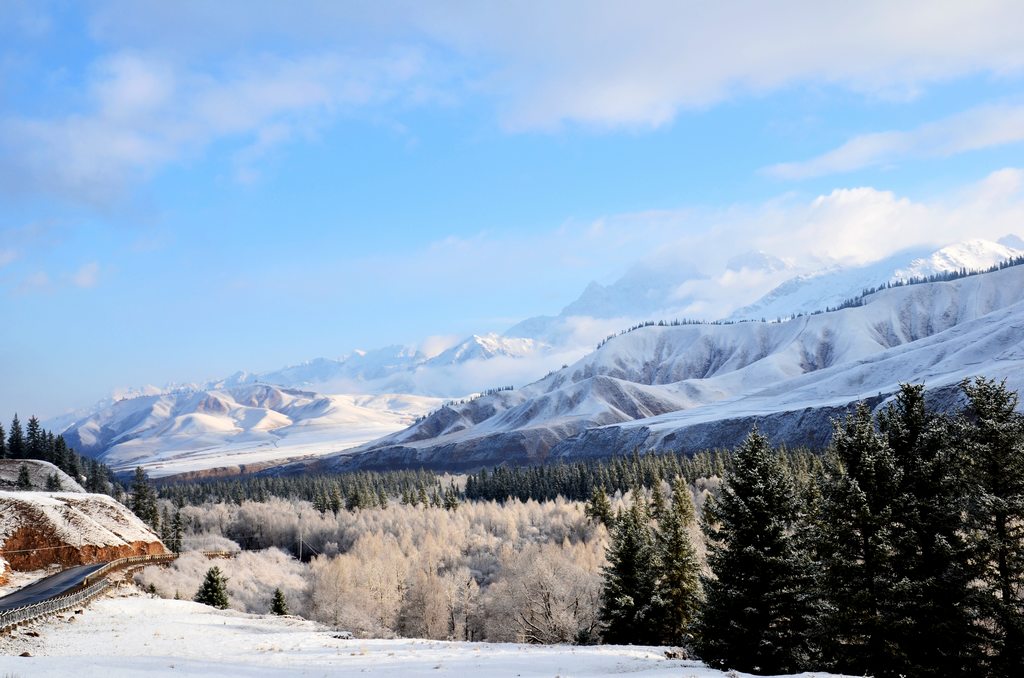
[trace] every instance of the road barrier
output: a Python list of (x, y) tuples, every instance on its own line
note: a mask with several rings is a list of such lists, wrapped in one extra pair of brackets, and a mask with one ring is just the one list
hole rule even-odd
[[(179, 554), (168, 553), (134, 556), (123, 558), (108, 562), (104, 567), (90, 574), (78, 585), (80, 589), (71, 593), (62, 594), (49, 599), (10, 610), (0, 613), (0, 633), (4, 633), (24, 624), (30, 623), (44, 617), (63, 612), (80, 605), (84, 605), (113, 585), (106, 575), (116, 570), (137, 565), (164, 564), (175, 560)], [(231, 551), (203, 551), (203, 555), (209, 558), (232, 558), (238, 553)]]

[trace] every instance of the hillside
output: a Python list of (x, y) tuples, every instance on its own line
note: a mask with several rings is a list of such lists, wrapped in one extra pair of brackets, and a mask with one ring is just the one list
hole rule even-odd
[(123, 399), (71, 424), (63, 434), (72, 447), (101, 460), (117, 472), (141, 465), (153, 476), (226, 466), (251, 464), (305, 455), (322, 454), (369, 441), (400, 429), (442, 403), (439, 399), (415, 396), (387, 395), (326, 395), (263, 384), (255, 384), (213, 389), (189, 390)]
[(1024, 265), (952, 281), (891, 288), (868, 296), (863, 306), (776, 322), (643, 327), (613, 339), (585, 358), (523, 389), (482, 397), (464, 405), (445, 408), (422, 422), (374, 443), (324, 460), (330, 468), (417, 466), (457, 469), (493, 464), (538, 462), (553, 456), (606, 455), (637, 447), (691, 450), (736, 444), (757, 421), (777, 443), (824, 444), (830, 430), (828, 420), (854, 402), (870, 398), (877, 402), (895, 391), (900, 382), (925, 382), (935, 397), (944, 397), (945, 389), (974, 374), (1007, 379), (1014, 389), (1024, 385)]
[(34, 570), (56, 563), (67, 566), (99, 562), (132, 555), (164, 552), (164, 548), (156, 535), (127, 508), (109, 496), (74, 492), (20, 492), (0, 491), (0, 581), (6, 576), (7, 567), (14, 570)]
[(84, 493), (85, 489), (75, 480), (51, 463), (37, 460), (0, 459), (0, 490), (16, 489), (20, 470), (23, 465), (28, 469), (29, 479), (33, 489), (42, 489), (46, 487), (48, 478), (55, 474), (60, 482), (62, 491)]

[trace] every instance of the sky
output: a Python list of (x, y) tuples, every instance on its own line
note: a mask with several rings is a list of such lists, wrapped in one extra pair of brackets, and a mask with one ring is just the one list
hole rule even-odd
[(712, 267), (745, 250), (864, 263), (905, 247), (1021, 232), (1024, 221), (1024, 4), (1011, 0), (829, 3), (564, 0), (552, 3), (262, 1), (0, 0), (0, 412), (53, 416), (126, 387), (208, 379), (393, 344), (426, 345), (437, 338), (504, 330), (525, 317), (559, 312), (592, 280), (611, 282), (639, 259), (674, 256), (683, 266)]

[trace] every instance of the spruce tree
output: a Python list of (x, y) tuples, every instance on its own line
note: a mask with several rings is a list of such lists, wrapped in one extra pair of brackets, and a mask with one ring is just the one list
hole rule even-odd
[(803, 593), (808, 586), (808, 560), (794, 535), (801, 514), (793, 481), (779, 457), (769, 447), (767, 439), (755, 429), (736, 452), (732, 470), (727, 472), (720, 498), (707, 507), (704, 527), (709, 541), (709, 565), (714, 576), (704, 579), (706, 601), (698, 627), (697, 651), (705, 662), (715, 667), (762, 673), (788, 673), (807, 669), (812, 653), (810, 638), (811, 610)]
[(194, 598), (195, 602), (202, 603), (220, 609), (226, 609), (228, 606), (228, 599), (226, 586), (227, 580), (222, 574), (218, 567), (214, 566), (209, 569), (206, 574), (199, 590)]
[(276, 588), (273, 595), (270, 610), (272, 614), (282, 616), (289, 614), (288, 608), (283, 593), (280, 588)]
[(682, 478), (677, 478), (673, 487), (671, 503), (664, 511), (656, 533), (655, 545), (657, 553), (657, 599), (661, 607), (656, 612), (659, 626), (659, 643), (675, 645), (692, 645), (692, 627), (703, 602), (700, 578), (700, 564), (688, 530), (695, 522), (695, 512), (689, 488)]
[(33, 414), (28, 421), (25, 433), (25, 438), (26, 456), (31, 459), (41, 460), (45, 460), (49, 461), (45, 445), (46, 438), (39, 421)]
[(60, 492), (63, 488), (60, 478), (55, 472), (47, 476), (45, 488), (47, 492)]
[(607, 564), (603, 569), (600, 616), (604, 626), (602, 637), (605, 642), (619, 644), (650, 644), (656, 632), (657, 620), (655, 615), (656, 605), (651, 602), (655, 594), (656, 566), (656, 554), (648, 514), (639, 490), (634, 490), (632, 506), (616, 517), (611, 539), (606, 552)]
[(7, 447), (6, 439), (6, 435), (4, 429), (2, 425), (0, 425), (0, 459), (4, 459), (9, 457)]
[(157, 506), (155, 493), (143, 468), (137, 467), (135, 473), (132, 488), (132, 494), (129, 507), (135, 514), (155, 531), (159, 531), (159, 514)]
[(26, 464), (22, 463), (19, 468), (19, 472), (17, 480), (17, 486), (19, 490), (31, 490), (33, 487), (30, 476), (29, 470)]
[(816, 541), (822, 568), (821, 577), (827, 608), (820, 630), (830, 641), (825, 653), (834, 661), (832, 668), (844, 673), (883, 675), (892, 666), (902, 666), (901, 649), (894, 644), (897, 602), (892, 595), (895, 584), (893, 569), (896, 557), (893, 532), (895, 501), (903, 477), (892, 450), (876, 429), (869, 409), (863, 403), (842, 423), (837, 423), (826, 467), (826, 480), (822, 493), (820, 529)]
[(613, 523), (612, 506), (603, 486), (600, 485), (595, 487), (591, 496), (585, 507), (585, 515), (590, 519), (610, 527)]
[(7, 445), (8, 454), (9, 458), (18, 459), (25, 458), (24, 437), (20, 421), (16, 413), (13, 418), (8, 436)]
[(991, 630), (991, 660), (987, 673), (994, 676), (1019, 676), (1024, 668), (1024, 416), (1017, 412), (1018, 394), (1008, 390), (1003, 382), (980, 378), (961, 384), (969, 402), (960, 425), (959, 442), (964, 445), (971, 460), (970, 470), (978, 491), (968, 516), (977, 547), (985, 569), (980, 579), (984, 610), (984, 625)]
[(893, 403), (878, 416), (879, 431), (892, 451), (899, 478), (894, 498), (893, 523), (887, 528), (892, 536), (891, 589), (882, 593), (891, 611), (890, 636), (885, 642), (894, 648), (883, 670), (891, 675), (934, 676), (975, 676), (981, 657), (982, 641), (977, 624), (979, 596), (973, 583), (980, 575), (979, 561), (963, 527), (976, 485), (969, 474), (969, 463), (964, 446), (951, 444), (955, 436), (949, 418), (929, 412), (924, 403), (924, 386), (903, 384)]

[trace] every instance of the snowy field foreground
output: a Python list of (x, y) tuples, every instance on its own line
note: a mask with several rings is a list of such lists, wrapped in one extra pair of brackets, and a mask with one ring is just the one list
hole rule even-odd
[[(661, 648), (613, 646), (582, 647), (443, 642), (422, 640), (341, 640), (323, 625), (292, 617), (281, 618), (218, 610), (192, 602), (156, 599), (135, 595), (95, 601), (83, 614), (62, 616), (0, 638), (0, 675), (25, 677), (74, 675), (78, 678), (153, 675), (194, 676), (330, 676), (365, 674), (400, 677), (425, 676), (494, 677), (537, 676), (570, 678), (625, 675), (638, 677), (715, 678), (727, 676), (694, 661), (667, 660)], [(27, 650), (33, 657), (17, 656)]]

